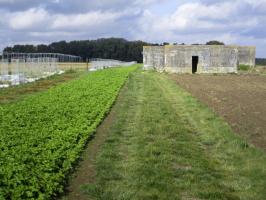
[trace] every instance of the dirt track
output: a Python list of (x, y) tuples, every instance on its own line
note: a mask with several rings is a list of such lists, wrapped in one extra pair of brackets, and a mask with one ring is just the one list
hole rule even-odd
[(200, 100), (206, 104), (221, 116), (224, 117), (234, 130), (253, 144), (265, 150), (266, 150), (266, 76), (252, 75), (170, 75), (178, 84)]

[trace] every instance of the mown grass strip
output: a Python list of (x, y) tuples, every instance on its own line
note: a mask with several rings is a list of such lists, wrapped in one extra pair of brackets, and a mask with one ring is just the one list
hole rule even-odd
[(73, 165), (78, 158), (87, 140), (108, 112), (116, 98), (120, 89), (130, 73), (135, 70), (137, 66), (126, 68), (108, 69), (87, 74), (78, 79), (65, 83), (41, 93), (25, 97), (23, 100), (13, 103), (1, 105), (0, 112), (0, 199), (48, 199), (63, 190), (63, 183), (65, 176), (71, 169)]
[(112, 126), (108, 137), (97, 159), (97, 181), (93, 184), (89, 184), (83, 187), (90, 197), (95, 199), (122, 200), (128, 199), (132, 200), (145, 199), (210, 199), (217, 200), (234, 199), (248, 200), (253, 199), (264, 200), (266, 196), (265, 186), (266, 182), (266, 158), (265, 154), (247, 143), (234, 133), (228, 125), (205, 106), (201, 104), (188, 93), (181, 89), (172, 81), (168, 79), (166, 75), (153, 72), (144, 72), (138, 71), (130, 76), (124, 96), (119, 106), (116, 123)]

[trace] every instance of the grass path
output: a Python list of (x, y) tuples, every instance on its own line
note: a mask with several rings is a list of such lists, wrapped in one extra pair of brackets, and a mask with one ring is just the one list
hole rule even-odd
[(228, 125), (205, 106), (201, 104), (189, 94), (180, 88), (165, 75), (153, 72), (143, 72), (139, 71), (131, 74), (123, 94), (123, 98), (119, 101), (115, 122), (109, 130), (108, 136), (97, 157), (95, 182), (83, 186), (83, 190), (93, 199), (119, 200), (172, 199), (216, 199), (248, 200), (252, 199), (261, 200), (266, 199), (266, 155), (261, 151), (256, 149), (234, 134)]

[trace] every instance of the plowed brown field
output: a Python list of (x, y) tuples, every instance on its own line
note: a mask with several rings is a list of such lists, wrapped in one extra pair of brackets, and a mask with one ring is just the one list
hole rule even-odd
[(266, 151), (266, 75), (253, 75), (243, 74), (241, 75), (170, 75), (172, 79), (176, 81), (176, 83), (188, 91), (202, 102), (206, 104), (227, 121), (235, 131), (245, 138), (250, 142)]

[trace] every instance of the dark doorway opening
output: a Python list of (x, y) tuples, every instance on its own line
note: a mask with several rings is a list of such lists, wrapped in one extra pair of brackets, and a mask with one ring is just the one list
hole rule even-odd
[(198, 56), (192, 56), (192, 72), (193, 74), (197, 72), (197, 69), (199, 58)]

